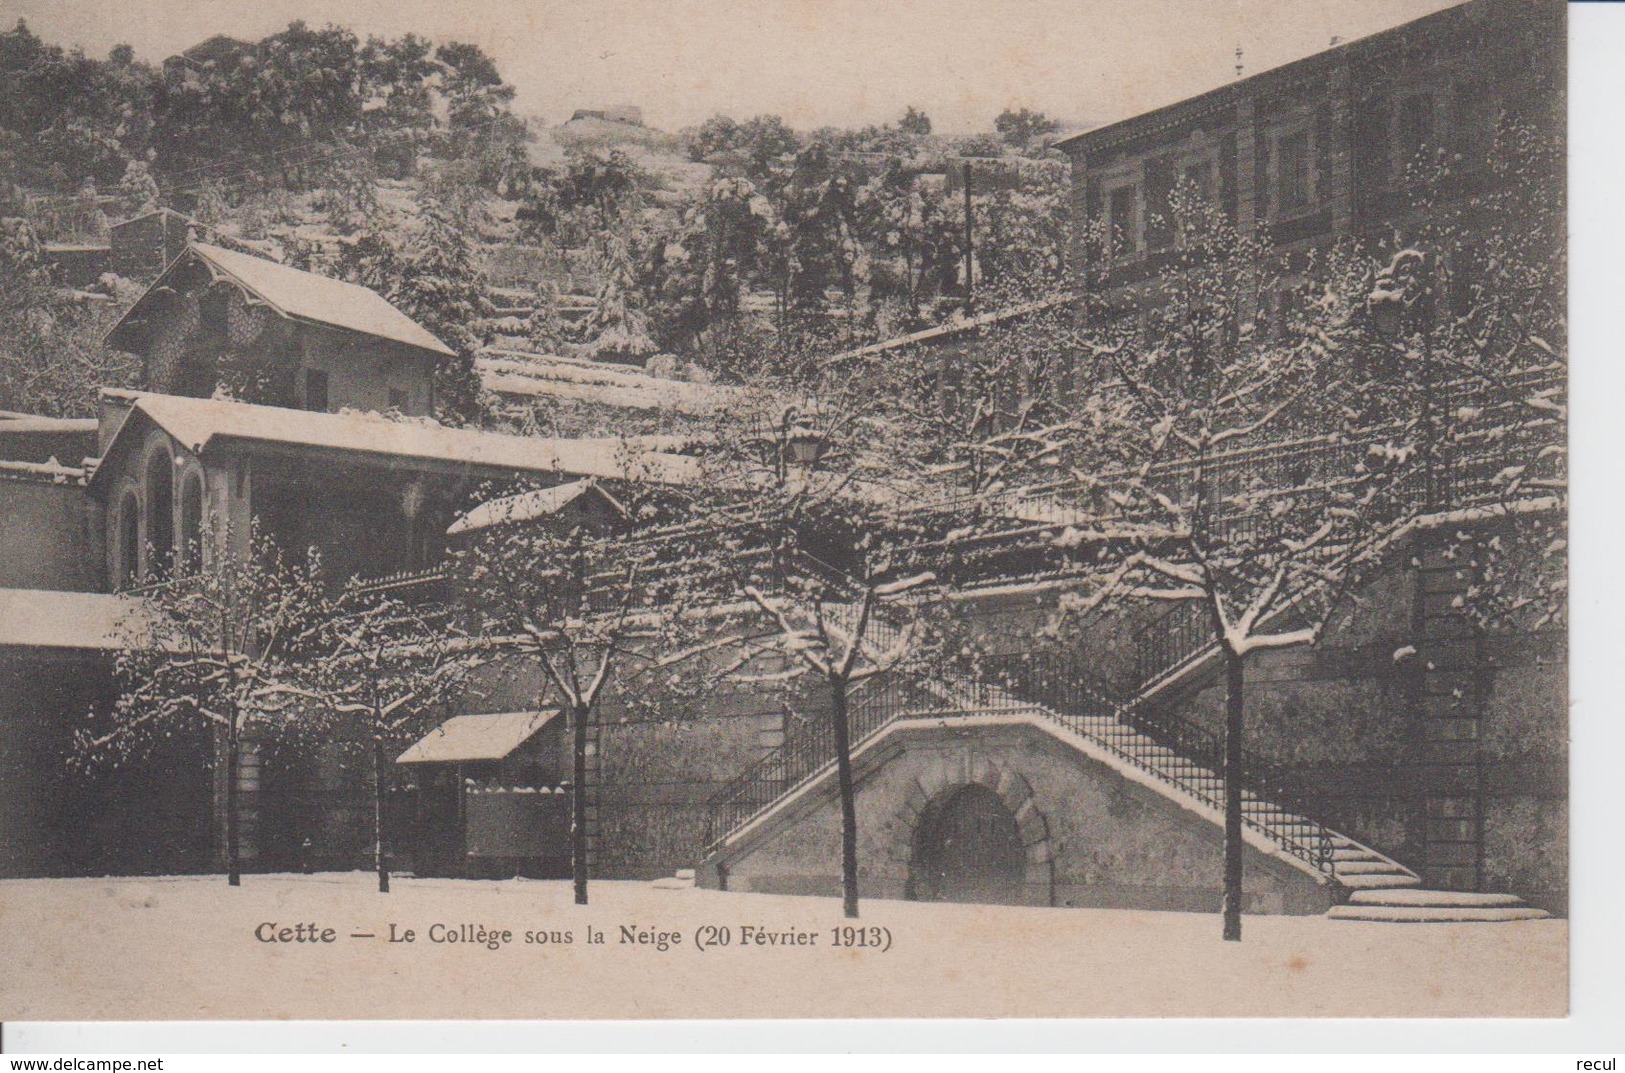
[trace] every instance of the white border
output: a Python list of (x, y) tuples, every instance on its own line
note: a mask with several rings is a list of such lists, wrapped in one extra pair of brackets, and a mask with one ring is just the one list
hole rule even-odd
[(387, 1052), (418, 1055), (391, 1067), (402, 1070), (435, 1068), (437, 1053), (751, 1051), (1279, 1052), (1572, 1053), (1607, 1057), (1625, 1043), (1625, 869), (1625, 801), (1621, 795), (1625, 748), (1618, 681), (1625, 589), (1625, 518), (1618, 475), (1625, 464), (1625, 327), (1617, 314), (1625, 300), (1625, 128), (1618, 103), (1625, 100), (1625, 4), (1570, 4), (1570, 150), (1572, 422), (1573, 457), (1571, 694), (1572, 712), (1572, 1016), (1566, 1020), (1404, 1021), (1235, 1020), (598, 1022), (103, 1023), (5, 1024), (5, 1052), (147, 1055), (170, 1053)]

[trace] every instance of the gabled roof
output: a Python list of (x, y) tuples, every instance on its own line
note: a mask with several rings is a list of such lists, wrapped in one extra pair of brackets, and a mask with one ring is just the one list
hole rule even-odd
[(624, 518), (627, 513), (625, 507), (601, 488), (593, 477), (582, 480), (496, 499), (480, 504), (456, 520), (447, 530), (448, 536), (481, 530), (496, 525), (522, 522), (553, 515), (588, 494), (607, 505), (611, 511)]
[[(699, 479), (702, 470), (697, 459), (660, 450), (677, 442), (670, 437), (578, 439), (539, 438), (451, 428), (413, 420), (395, 421), (373, 413), (325, 413), (247, 404), (234, 401), (106, 390), (103, 395), (131, 399), (131, 417), (140, 413), (193, 453), (206, 457), (228, 443), (261, 444), (352, 453), (489, 471), (494, 475), (520, 473), (627, 479), (636, 476), (660, 483), (683, 484)], [(109, 445), (105, 456), (112, 457), (126, 439), (141, 435), (126, 418)], [(110, 467), (100, 464), (90, 481), (93, 489)]]
[(396, 760), (397, 764), (502, 760), (527, 741), (559, 714), (559, 709), (538, 711), (456, 716), (446, 721), (404, 751)]
[(179, 267), (196, 257), (216, 276), (227, 278), (284, 317), (335, 327), (448, 356), (454, 354), (450, 348), (378, 294), (365, 287), (283, 265), (267, 259), (193, 241), (184, 254), (161, 275), (109, 333), (108, 342), (120, 347), (127, 325), (144, 318), (155, 293), (170, 286), (169, 280)]

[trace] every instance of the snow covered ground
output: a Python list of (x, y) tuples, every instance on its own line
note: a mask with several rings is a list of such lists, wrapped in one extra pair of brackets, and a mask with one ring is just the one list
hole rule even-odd
[(573, 906), (568, 882), (396, 879), (392, 894), (378, 895), (371, 875), (249, 876), (234, 890), (220, 877), (0, 881), (0, 1017), (7, 1019), (208, 1018), (554, 1018), (934, 1016), (1315, 1016), (1562, 1016), (1566, 1010), (1567, 922), (1556, 919), (1503, 924), (1400, 925), (1282, 917), (1248, 917), (1240, 945), (1220, 942), (1218, 915), (865, 902), (860, 932), (840, 936), (860, 945), (834, 946), (842, 920), (837, 899), (660, 889), (646, 883), (596, 882), (587, 907)]

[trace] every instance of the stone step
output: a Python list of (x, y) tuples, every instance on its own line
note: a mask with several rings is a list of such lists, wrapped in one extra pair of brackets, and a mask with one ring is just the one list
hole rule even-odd
[(1379, 855), (1372, 851), (1363, 847), (1353, 846), (1336, 846), (1333, 851), (1332, 858), (1337, 861), (1376, 860), (1380, 859)]
[(1345, 876), (1339, 872), (1336, 878), (1339, 883), (1351, 890), (1368, 890), (1389, 889), (1405, 887), (1420, 887), (1421, 881), (1419, 877), (1401, 873), (1391, 872), (1380, 874), (1354, 874)]
[(1339, 877), (1361, 875), (1382, 875), (1386, 874), (1405, 875), (1406, 873), (1391, 862), (1379, 859), (1363, 860), (1338, 860), (1334, 857), (1336, 861), (1336, 871)]
[(1450, 891), (1411, 888), (1407, 889), (1359, 891), (1350, 896), (1349, 904), (1372, 906), (1397, 906), (1455, 908), (1511, 908), (1524, 906), (1523, 900), (1514, 894), (1499, 893)]
[(1544, 911), (1528, 907), (1458, 907), (1347, 905), (1334, 906), (1327, 914), (1330, 919), (1394, 923), (1479, 923), (1508, 922), (1543, 919), (1550, 915)]

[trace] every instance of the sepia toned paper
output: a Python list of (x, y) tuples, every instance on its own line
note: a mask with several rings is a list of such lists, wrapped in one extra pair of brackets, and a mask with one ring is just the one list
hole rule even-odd
[(937, 3), (267, 4), (22, 0), (0, 11), (0, 254), (8, 259), (0, 361), (0, 1018), (15, 1020), (1233, 1017), (1565, 1017), (1569, 1005), (1565, 7), (1543, 1)]

